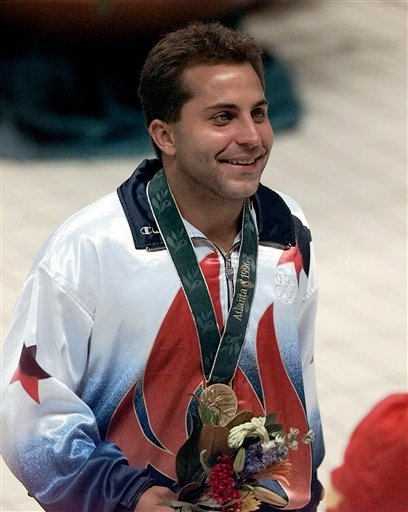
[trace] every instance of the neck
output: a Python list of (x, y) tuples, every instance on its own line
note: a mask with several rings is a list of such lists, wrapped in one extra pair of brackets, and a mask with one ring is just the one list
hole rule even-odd
[(216, 197), (209, 197), (208, 193), (203, 194), (202, 196), (192, 195), (188, 193), (181, 187), (169, 180), (170, 187), (182, 217), (195, 227), (201, 231), (204, 235), (225, 252), (229, 252), (232, 247), (235, 237), (241, 229), (241, 225), (242, 213), (244, 200), (228, 200)]
[(225, 211), (214, 205), (211, 212), (205, 212), (204, 216), (199, 212), (192, 210), (185, 213), (180, 209), (181, 213), (185, 219), (202, 232), (205, 236), (226, 253), (230, 252), (237, 234), (241, 230), (242, 208), (242, 203), (239, 208), (233, 212), (229, 210)]

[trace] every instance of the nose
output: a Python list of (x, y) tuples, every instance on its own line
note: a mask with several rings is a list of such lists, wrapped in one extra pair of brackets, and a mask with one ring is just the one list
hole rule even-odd
[(261, 143), (262, 139), (261, 134), (261, 127), (259, 123), (254, 122), (252, 116), (248, 119), (242, 119), (240, 123), (238, 123), (236, 133), (236, 140), (237, 144), (244, 146), (253, 147), (257, 146)]

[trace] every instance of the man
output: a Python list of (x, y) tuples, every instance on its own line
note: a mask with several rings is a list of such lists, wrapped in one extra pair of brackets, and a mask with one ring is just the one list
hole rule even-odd
[[(120, 189), (68, 219), (43, 247), (24, 285), (4, 351), (3, 402), (4, 459), (45, 511), (120, 511), (153, 512), (170, 510), (159, 503), (174, 498), (178, 488), (174, 456), (190, 434), (196, 396), (216, 383), (225, 383), (237, 399), (239, 407), (259, 416), (278, 411), (280, 423), (316, 433), (313, 447), (303, 446), (291, 454), (292, 474), (291, 486), (265, 482), (288, 503), (285, 509), (315, 511), (322, 491), (315, 472), (324, 456), (314, 378), (313, 348), (316, 284), (310, 233), (303, 215), (294, 201), (259, 185), (272, 146), (273, 134), (267, 115), (261, 53), (251, 37), (215, 24), (196, 24), (169, 34), (152, 50), (143, 69), (139, 93), (149, 132), (159, 159), (144, 161)], [(226, 347), (227, 331), (240, 344)], [(235, 338), (228, 331), (231, 323), (238, 326)], [(261, 510), (275, 510), (265, 503)]]

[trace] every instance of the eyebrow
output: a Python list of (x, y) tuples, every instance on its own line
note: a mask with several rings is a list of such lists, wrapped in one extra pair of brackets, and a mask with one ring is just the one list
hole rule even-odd
[[(235, 110), (239, 110), (239, 108), (236, 104), (228, 103), (218, 103), (213, 105), (212, 105), (205, 108), (205, 110), (213, 110), (222, 109)], [(252, 109), (262, 106), (268, 106), (268, 102), (265, 98), (255, 103), (252, 107)]]

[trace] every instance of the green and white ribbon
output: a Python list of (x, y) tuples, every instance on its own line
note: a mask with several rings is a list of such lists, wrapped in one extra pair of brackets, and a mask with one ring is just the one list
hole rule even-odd
[(248, 198), (244, 204), (242, 222), (242, 238), (234, 293), (225, 328), (221, 335), (208, 287), (197, 260), (193, 246), (173, 197), (163, 170), (160, 170), (149, 183), (147, 191), (152, 210), (163, 240), (175, 266), (194, 319), (200, 343), (204, 376), (208, 384), (219, 383), (230, 383), (234, 375), (245, 339), (255, 287), (258, 244), (257, 229), (249, 207)]

